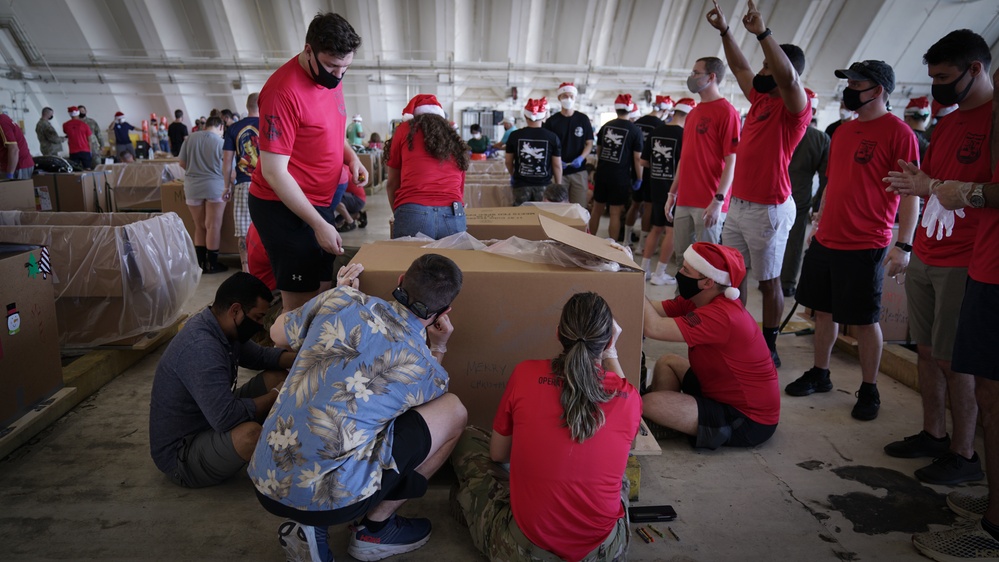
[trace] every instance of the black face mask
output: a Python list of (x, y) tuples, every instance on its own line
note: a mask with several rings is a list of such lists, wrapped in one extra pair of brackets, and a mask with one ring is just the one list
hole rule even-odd
[(957, 84), (970, 71), (970, 65), (957, 79), (949, 83), (934, 85), (931, 88), (931, 95), (937, 102), (944, 106), (949, 106), (958, 104), (965, 99), (974, 83), (976, 77), (972, 75), (972, 79), (968, 84), (959, 94), (957, 91)]
[(80, 113), (79, 117), (82, 119), (86, 118), (87, 114), (85, 113)]
[(703, 290), (698, 287), (698, 282), (702, 279), (693, 278), (678, 272), (676, 277), (679, 295), (685, 299), (689, 300), (693, 298)]
[(877, 87), (879, 87), (876, 85), (863, 90), (858, 90), (847, 88), (843, 90), (842, 99), (844, 106), (851, 111), (855, 111), (874, 100), (875, 98), (861, 102), (860, 97), (861, 93), (871, 90)]
[(237, 338), (240, 343), (245, 343), (258, 333), (263, 330), (263, 325), (244, 315), (244, 319), (237, 327)]
[(765, 94), (774, 90), (777, 86), (775, 79), (772, 75), (766, 75), (756, 74), (753, 79), (753, 87), (757, 92)]
[(342, 79), (342, 75), (338, 77), (327, 71), (323, 65), (319, 61), (315, 49), (312, 49), (312, 57), (315, 62), (318, 72), (313, 70), (311, 63), (308, 66), (313, 80), (318, 84), (328, 89), (333, 89), (337, 87)]

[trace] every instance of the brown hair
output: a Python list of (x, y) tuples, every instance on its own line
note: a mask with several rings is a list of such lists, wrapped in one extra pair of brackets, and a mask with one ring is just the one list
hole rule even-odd
[(410, 122), (410, 129), (406, 138), (408, 148), (412, 151), (415, 133), (422, 130), (424, 137), (424, 147), (427, 153), (441, 162), (453, 159), (459, 170), (467, 171), (469, 166), (468, 145), (464, 142), (446, 119), (435, 114), (428, 113), (416, 116)]

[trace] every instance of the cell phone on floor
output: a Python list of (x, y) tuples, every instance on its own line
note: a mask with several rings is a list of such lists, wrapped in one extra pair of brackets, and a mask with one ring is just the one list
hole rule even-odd
[(637, 506), (629, 507), (629, 517), (632, 523), (672, 521), (676, 519), (677, 515), (673, 507), (669, 505), (660, 505), (656, 506)]

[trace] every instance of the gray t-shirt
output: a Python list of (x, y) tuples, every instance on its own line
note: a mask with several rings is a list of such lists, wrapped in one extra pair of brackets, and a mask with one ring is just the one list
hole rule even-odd
[(189, 136), (182, 146), (178, 158), (185, 163), (186, 169), (184, 184), (185, 199), (221, 199), (224, 190), (223, 163), (223, 139), (211, 131), (197, 131)]

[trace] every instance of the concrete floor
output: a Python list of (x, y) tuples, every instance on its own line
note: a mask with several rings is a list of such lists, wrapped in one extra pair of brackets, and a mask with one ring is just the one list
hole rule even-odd
[[(881, 378), (882, 415), (874, 422), (860, 422), (849, 417), (860, 378), (857, 360), (835, 351), (832, 367), (834, 392), (803, 398), (782, 397), (782, 417), (777, 433), (767, 444), (751, 450), (694, 451), (680, 438), (661, 440), (662, 457), (642, 457), (641, 505), (672, 504), (680, 516), (670, 525), (681, 540), (658, 539), (649, 545), (634, 537), (628, 559), (639, 561), (686, 560), (897, 560), (920, 558), (910, 544), (910, 534), (953, 522), (943, 500), (949, 488), (920, 485), (911, 474), (926, 461), (888, 458), (882, 445), (920, 430), (921, 411), (918, 393), (885, 376)], [(151, 384), (162, 347), (113, 381), (0, 463), (0, 560), (283, 560), (275, 532), (280, 521), (259, 507), (245, 472), (219, 487), (190, 491), (173, 485), (153, 466), (148, 453), (148, 409)], [(402, 514), (430, 516), (435, 533), (426, 547), (397, 559), (433, 562), (484, 559), (448, 512), (448, 477), (436, 478), (427, 497), (404, 506)], [(781, 387), (812, 366), (812, 337), (781, 336)], [(344, 234), (346, 246), (386, 238), (389, 212), (383, 191), (369, 199), (369, 227)], [(187, 311), (194, 312), (209, 303), (222, 276), (205, 276)], [(650, 366), (660, 354), (685, 351), (683, 346), (648, 341), (645, 349)], [(331, 529), (332, 548), (338, 560), (353, 560), (346, 553), (346, 529)], [(755, 290), (750, 297), (750, 311), (759, 316), (760, 296)], [(647, 295), (662, 299), (668, 289), (647, 285)], [(984, 482), (973, 485), (984, 492)]]

